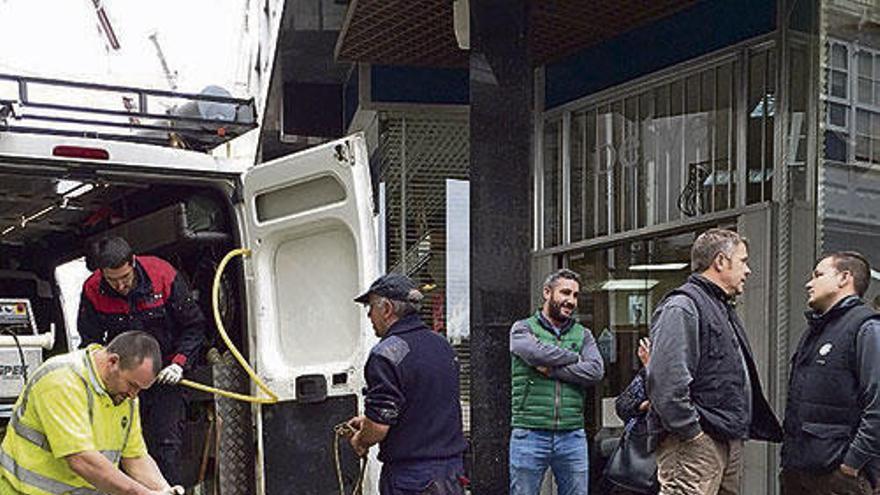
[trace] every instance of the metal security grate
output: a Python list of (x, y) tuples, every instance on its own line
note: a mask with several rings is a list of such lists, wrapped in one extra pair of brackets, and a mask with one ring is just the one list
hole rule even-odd
[(460, 388), (462, 407), (462, 418), (463, 430), (467, 435), (471, 431), (470, 426), (470, 350), (469, 341), (464, 341), (453, 346), (458, 357), (460, 366)]
[[(418, 115), (385, 114), (380, 116), (377, 157), (380, 181), (385, 184), (385, 228), (387, 271), (407, 274), (420, 284), (426, 297), (422, 307), (422, 318), (432, 329), (448, 336), (462, 334), (449, 329), (446, 319), (446, 274), (447, 205), (446, 188), (448, 179), (469, 180), (469, 123), (466, 116), (445, 117)], [(461, 366), (461, 384), (464, 430), (469, 432), (469, 344), (467, 338), (452, 338)]]
[(446, 212), (446, 179), (468, 180), (469, 144), (468, 121), (460, 119), (441, 120), (401, 116), (381, 119), (379, 140), (380, 178), (385, 184), (386, 195), (387, 255), (389, 269), (417, 277), (421, 283), (441, 285), (444, 268)]

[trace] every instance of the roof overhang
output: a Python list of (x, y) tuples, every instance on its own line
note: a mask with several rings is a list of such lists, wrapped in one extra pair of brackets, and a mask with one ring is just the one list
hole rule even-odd
[[(456, 40), (453, 0), (352, 0), (336, 46), (337, 60), (388, 65), (427, 66), (436, 67), (467, 67), (469, 52), (460, 48)], [(695, 4), (699, 0), (619, 0), (612, 2), (605, 0), (560, 0), (556, 1), (536, 0), (529, 3), (529, 49), (532, 66), (543, 65), (636, 28), (654, 22)]]

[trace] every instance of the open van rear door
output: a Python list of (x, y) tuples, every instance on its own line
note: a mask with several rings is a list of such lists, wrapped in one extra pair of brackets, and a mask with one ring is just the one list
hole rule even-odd
[[(365, 311), (351, 300), (377, 276), (377, 256), (372, 214), (372, 198), (367, 149), (362, 135), (355, 135), (251, 168), (243, 175), (245, 245), (253, 251), (245, 266), (248, 307), (250, 355), (261, 378), (282, 398), (279, 404), (262, 406), (258, 421), (261, 458), (257, 460), (266, 495), (333, 492), (336, 480), (332, 448), (333, 426), (356, 414), (363, 381), (361, 371), (372, 333)], [(343, 446), (343, 471), (348, 491), (357, 474), (357, 463), (349, 448)]]

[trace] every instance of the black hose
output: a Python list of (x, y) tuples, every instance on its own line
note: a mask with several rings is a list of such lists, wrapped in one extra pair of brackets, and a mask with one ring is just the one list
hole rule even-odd
[(0, 329), (0, 333), (11, 336), (15, 342), (18, 352), (22, 371), (22, 375), (24, 383), (26, 384), (28, 380), (27, 369), (24, 353), (19, 341), (18, 336), (15, 332), (8, 328)]

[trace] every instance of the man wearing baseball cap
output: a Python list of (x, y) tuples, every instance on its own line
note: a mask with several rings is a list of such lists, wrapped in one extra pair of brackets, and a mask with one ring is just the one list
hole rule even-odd
[(347, 423), (356, 431), (350, 439), (351, 447), (362, 457), (373, 444), (380, 443), (379, 459), (383, 464), (380, 480), (380, 494), (397, 495), (422, 492), (432, 488), (432, 493), (463, 494), (463, 456), (466, 446), (461, 427), (461, 411), (459, 391), (459, 367), (454, 351), (443, 336), (431, 331), (421, 320), (418, 313), (422, 295), (413, 281), (406, 276), (392, 273), (383, 276), (372, 283), (369, 289), (354, 300), (365, 306), (376, 334), (381, 340), (370, 352), (364, 372), (366, 382), (364, 415), (353, 418)]

